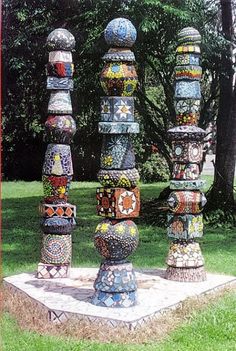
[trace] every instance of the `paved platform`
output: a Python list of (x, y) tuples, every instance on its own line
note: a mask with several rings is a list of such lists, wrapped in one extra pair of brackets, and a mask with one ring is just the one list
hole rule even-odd
[(199, 295), (214, 292), (214, 291), (236, 283), (236, 277), (214, 274), (207, 274), (207, 281), (195, 283), (186, 283), (170, 281), (163, 278), (164, 273), (164, 269), (150, 269), (136, 270), (136, 274), (138, 285), (138, 304), (133, 307), (125, 309), (116, 309), (100, 307), (95, 306), (90, 303), (90, 299), (93, 294), (93, 283), (98, 270), (95, 268), (72, 268), (70, 278), (58, 279), (47, 279), (43, 280), (37, 279), (33, 273), (24, 273), (4, 278), (4, 284), (8, 287), (24, 293), (38, 304), (47, 309), (48, 317), (49, 321), (56, 322), (63, 322), (71, 318), (76, 318), (100, 325), (108, 324), (112, 326), (124, 326), (133, 329), (152, 319), (157, 317), (172, 309), (178, 308), (184, 300), (190, 297), (195, 297)]

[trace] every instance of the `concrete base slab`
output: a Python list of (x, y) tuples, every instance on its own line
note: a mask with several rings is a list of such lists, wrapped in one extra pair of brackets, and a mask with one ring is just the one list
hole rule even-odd
[(94, 293), (93, 285), (98, 269), (94, 268), (71, 268), (70, 278), (62, 278), (38, 280), (33, 273), (24, 273), (4, 278), (4, 282), (5, 286), (25, 294), (43, 307), (47, 309), (49, 321), (56, 322), (63, 322), (71, 318), (75, 318), (102, 325), (108, 324), (112, 326), (124, 326), (133, 329), (144, 324), (146, 322), (163, 314), (167, 311), (177, 308), (185, 299), (203, 294), (214, 292), (214, 291), (236, 283), (236, 277), (216, 274), (207, 274), (207, 280), (202, 282), (188, 283), (172, 281), (164, 279), (165, 269), (150, 269), (136, 270), (136, 275), (138, 286), (138, 305), (127, 308), (117, 309), (95, 306), (90, 303), (91, 298)]

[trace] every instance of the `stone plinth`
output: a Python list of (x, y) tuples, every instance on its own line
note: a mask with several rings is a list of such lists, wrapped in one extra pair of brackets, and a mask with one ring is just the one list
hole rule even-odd
[(4, 282), (5, 286), (15, 290), (15, 293), (19, 292), (24, 293), (34, 301), (47, 310), (49, 322), (64, 322), (71, 318), (77, 318), (92, 323), (96, 323), (98, 327), (107, 324), (114, 327), (125, 327), (133, 329), (161, 315), (170, 310), (176, 309), (186, 299), (192, 297), (196, 297), (202, 294), (210, 293), (230, 285), (236, 282), (236, 278), (232, 276), (221, 275), (217, 274), (207, 274), (207, 281), (195, 283), (177, 282), (164, 279), (165, 270), (157, 269), (135, 270), (138, 287), (137, 293), (138, 297), (136, 306), (125, 309), (116, 309), (96, 306), (90, 303), (91, 298), (94, 293), (93, 285), (97, 272), (97, 268), (72, 268), (70, 278), (61, 278), (38, 280), (33, 273), (24, 273), (4, 278)]

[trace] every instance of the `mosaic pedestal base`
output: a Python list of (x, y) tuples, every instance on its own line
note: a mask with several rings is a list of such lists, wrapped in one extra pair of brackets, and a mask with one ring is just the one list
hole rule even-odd
[[(97, 268), (71, 268), (70, 278), (59, 279), (37, 279), (34, 273), (24, 273), (9, 277), (4, 278), (4, 284), (6, 288), (13, 290), (16, 297), (18, 293), (24, 295), (32, 300), (37, 306), (41, 306), (47, 315), (49, 321), (60, 323), (74, 318), (78, 319), (78, 327), (80, 327), (79, 321), (94, 324), (98, 328), (103, 328), (108, 325), (114, 327), (125, 327), (132, 329), (145, 324), (147, 322), (162, 315), (166, 312), (180, 307), (182, 302), (188, 298), (216, 291), (216, 290), (236, 283), (236, 277), (216, 274), (207, 274), (207, 281), (192, 283), (178, 282), (164, 279), (165, 270), (156, 269), (136, 270), (135, 274), (138, 286), (137, 295), (137, 305), (129, 308), (111, 308), (96, 306), (91, 303), (91, 298), (94, 294), (93, 283), (95, 280), (98, 270)], [(34, 318), (36, 319), (40, 316), (35, 312)], [(26, 308), (25, 314), (32, 313)]]
[(39, 262), (37, 271), (36, 276), (39, 279), (43, 279), (62, 278), (68, 278), (70, 274), (70, 265), (68, 264), (61, 265), (57, 265), (42, 263), (40, 263)]
[(137, 297), (135, 296), (137, 295), (136, 291), (126, 292), (119, 292), (113, 293), (100, 291), (96, 291), (94, 295), (91, 300), (91, 304), (92, 303), (97, 306), (107, 307), (118, 308), (127, 308), (135, 305)]
[(172, 266), (168, 267), (165, 274), (165, 278), (169, 280), (177, 281), (182, 282), (201, 282), (206, 280), (207, 279), (206, 272), (204, 266), (193, 268), (185, 268), (171, 267)]

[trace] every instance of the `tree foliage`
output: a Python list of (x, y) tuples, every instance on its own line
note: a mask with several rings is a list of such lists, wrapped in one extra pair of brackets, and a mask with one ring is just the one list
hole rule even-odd
[(75, 175), (81, 179), (94, 179), (99, 166), (100, 138), (97, 132), (97, 123), (99, 119), (100, 97), (104, 95), (99, 82), (99, 77), (103, 64), (101, 58), (108, 48), (103, 37), (104, 28), (111, 19), (120, 16), (129, 18), (138, 29), (138, 39), (133, 49), (136, 56), (139, 84), (136, 101), (137, 117), (141, 125), (142, 132), (136, 139), (137, 151), (137, 161), (144, 164), (150, 156), (150, 145), (154, 143), (171, 168), (167, 130), (173, 125), (175, 118), (173, 99), (173, 72), (175, 61), (176, 36), (179, 30), (186, 26), (195, 26), (203, 35), (203, 57), (202, 64), (204, 73), (202, 110), (200, 125), (204, 126), (216, 116), (219, 82), (219, 77), (221, 70), (221, 54), (224, 49), (224, 40), (218, 29), (219, 18), (217, 4), (211, 0), (97, 0), (51, 0), (46, 2), (41, 0), (3, 0), (4, 18), (3, 28), (4, 84), (3, 138), (4, 154), (3, 170), (6, 178), (36, 179), (40, 177), (45, 148), (43, 142), (43, 125), (47, 116), (47, 104), (49, 95), (45, 88), (46, 80), (44, 67), (48, 59), (45, 43), (47, 35), (56, 27), (63, 27), (72, 32), (76, 39), (76, 47), (73, 55), (76, 66), (75, 89), (72, 99), (75, 119), (78, 127), (74, 142), (74, 157)]

